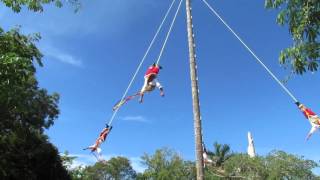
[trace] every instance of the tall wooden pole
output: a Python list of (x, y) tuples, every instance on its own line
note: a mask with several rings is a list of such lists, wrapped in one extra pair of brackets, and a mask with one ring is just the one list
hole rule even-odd
[(201, 118), (200, 114), (199, 97), (199, 96), (197, 76), (197, 73), (195, 57), (195, 47), (193, 29), (191, 10), (191, 0), (186, 0), (187, 25), (188, 35), (189, 54), (190, 64), (190, 74), (191, 78), (192, 94), (193, 103), (194, 125), (195, 138), (196, 156), (196, 164), (197, 176), (197, 180), (202, 180), (204, 179), (203, 158), (202, 137)]

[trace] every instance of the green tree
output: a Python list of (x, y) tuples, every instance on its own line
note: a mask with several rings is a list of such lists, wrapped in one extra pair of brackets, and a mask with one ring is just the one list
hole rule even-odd
[(26, 36), (19, 34), (19, 29), (14, 29), (5, 33), (1, 28), (0, 31), (0, 86), (0, 103), (2, 120), (0, 126), (1, 127), (0, 132), (10, 132), (15, 126), (19, 126), (43, 132), (44, 128), (48, 128), (53, 124), (59, 113), (57, 105), (59, 97), (57, 94), (48, 95), (47, 91), (38, 87), (38, 84), (35, 75), (36, 70), (34, 66), (34, 60), (36, 60), (38, 64), (42, 66), (42, 62), (41, 61), (42, 55), (36, 47), (34, 42), (39, 40), (40, 35)]
[(64, 154), (61, 155), (61, 158), (64, 168), (67, 169), (69, 174), (73, 180), (83, 179), (84, 175), (84, 169), (85, 167), (81, 165), (76, 167), (72, 167), (73, 164), (74, 166), (75, 161), (77, 158), (77, 156), (70, 156), (68, 151), (65, 151)]
[(39, 88), (35, 75), (36, 70), (34, 66), (36, 62), (40, 65), (42, 65), (41, 59), (42, 55), (36, 47), (35, 42), (39, 40), (40, 35), (27, 36), (20, 34), (19, 29), (14, 29), (5, 33), (0, 27), (0, 120), (0, 179), (68, 179), (69, 177), (63, 166), (57, 150), (48, 140), (47, 136), (43, 134), (44, 129), (48, 129), (54, 122), (58, 115), (59, 111), (57, 105), (59, 97), (57, 94), (49, 95), (45, 89)]
[(269, 180), (280, 179), (293, 180), (298, 179), (311, 180), (320, 179), (313, 174), (312, 170), (318, 166), (318, 164), (311, 160), (307, 160), (302, 157), (286, 153), (282, 151), (272, 151), (265, 157), (259, 156), (252, 158), (245, 154), (237, 154), (233, 155), (230, 159), (226, 161), (224, 166), (225, 170), (226, 177), (233, 178), (237, 177), (241, 178), (250, 179), (265, 179)]
[(116, 158), (112, 158), (108, 161), (98, 162), (95, 165), (86, 167), (83, 171), (81, 179), (96, 180), (114, 179), (115, 180), (128, 180), (135, 179), (136, 177), (136, 173), (133, 169), (130, 162), (127, 158), (123, 157), (114, 157)]
[(185, 161), (175, 152), (174, 151), (167, 148), (163, 148), (163, 149), (156, 150), (155, 154), (153, 155), (149, 155), (145, 154), (142, 158), (143, 163), (147, 168), (144, 173), (139, 175), (140, 176), (136, 179), (147, 179), (168, 180), (189, 179), (191, 180), (196, 178), (196, 174), (195, 165), (194, 163), (189, 161)]
[(246, 154), (234, 154), (230, 159), (226, 161), (224, 167), (226, 176), (229, 177), (244, 177), (247, 179), (267, 179), (268, 175), (268, 173), (267, 169), (265, 165), (265, 160), (263, 157), (259, 157), (251, 158)]
[[(42, 66), (42, 55), (35, 44), (40, 38), (39, 34), (26, 36), (21, 34), (18, 27), (7, 32), (0, 27), (0, 122), (0, 179), (70, 179), (68, 173), (62, 163), (61, 158), (56, 148), (48, 141), (48, 137), (44, 134), (44, 130), (52, 126), (59, 113), (58, 106), (57, 106), (59, 98), (58, 94), (54, 93), (50, 95), (46, 90), (38, 87), (38, 83), (35, 76), (36, 69), (35, 64)], [(51, 3), (55, 3), (58, 7), (62, 6), (61, 2), (57, 0), (1, 0), (4, 4), (15, 12), (19, 12), (24, 5), (30, 10), (36, 12), (43, 11), (43, 5)], [(78, 7), (78, 0), (69, 0), (68, 2)]]
[(215, 141), (213, 151), (208, 151), (207, 153), (209, 157), (213, 160), (215, 166), (218, 167), (222, 167), (225, 161), (229, 159), (232, 155), (232, 154), (230, 150), (230, 146), (226, 144), (220, 144), (216, 142)]
[(308, 70), (313, 72), (318, 70), (320, 54), (320, 45), (319, 41), (320, 27), (320, 0), (265, 0), (265, 7), (269, 9), (273, 8), (274, 9), (280, 10), (276, 20), (278, 24), (282, 26), (287, 25), (294, 41), (292, 46), (285, 49), (281, 51), (279, 59), (280, 59), (280, 63), (290, 67), (293, 73), (302, 74)]
[(65, 151), (64, 154), (61, 155), (61, 159), (63, 163), (63, 166), (67, 169), (71, 169), (72, 165), (73, 164), (75, 159), (77, 159), (77, 157), (75, 156), (70, 156), (68, 151)]
[(287, 152), (281, 151), (271, 151), (266, 157), (266, 163), (268, 171), (268, 179), (302, 179), (309, 180), (316, 179), (316, 176), (313, 174), (312, 169), (319, 166), (317, 163), (311, 160), (307, 160), (302, 157), (301, 157), (294, 155), (285, 153)]
[[(15, 12), (20, 12), (22, 7), (26, 6), (29, 10), (36, 12), (42, 12), (43, 10), (43, 6), (46, 4), (50, 4), (52, 3), (56, 5), (54, 6), (61, 7), (63, 6), (63, 4), (61, 0), (1, 0), (6, 6), (10, 8)], [(67, 3), (71, 4), (75, 9), (75, 11), (79, 10), (81, 4), (80, 4), (79, 0), (67, 0)]]

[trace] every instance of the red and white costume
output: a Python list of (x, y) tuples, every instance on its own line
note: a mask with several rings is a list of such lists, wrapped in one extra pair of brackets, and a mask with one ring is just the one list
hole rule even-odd
[(107, 127), (102, 130), (102, 131), (99, 135), (99, 136), (94, 144), (84, 149), (84, 150), (86, 149), (90, 149), (92, 153), (93, 152), (96, 152), (98, 154), (97, 159), (100, 160), (101, 160), (101, 151), (102, 151), (100, 147), (101, 143), (105, 141), (107, 136), (109, 133), (111, 129), (112, 128)]
[(99, 138), (99, 140), (100, 138), (102, 142), (104, 142), (107, 136), (110, 131), (110, 128), (104, 128), (102, 132), (100, 133)]
[(318, 116), (316, 116), (318, 115), (314, 113), (311, 109), (307, 108), (304, 110), (303, 109), (303, 113), (306, 118), (309, 119), (310, 122), (313, 123), (320, 125), (320, 120)]
[(303, 109), (302, 111), (304, 115), (309, 121), (312, 127), (311, 128), (306, 138), (307, 141), (312, 135), (314, 133), (320, 128), (320, 119), (311, 109), (307, 108)]
[(157, 66), (150, 66), (145, 74), (145, 78), (146, 76), (149, 77), (151, 75), (158, 75), (158, 74), (160, 70), (161, 69)]
[(144, 78), (144, 83), (142, 88), (140, 92), (143, 94), (144, 92), (148, 91), (152, 91), (154, 87), (161, 89), (162, 87), (158, 80), (157, 81), (157, 76), (160, 70), (161, 69), (157, 66), (150, 66), (146, 72)]

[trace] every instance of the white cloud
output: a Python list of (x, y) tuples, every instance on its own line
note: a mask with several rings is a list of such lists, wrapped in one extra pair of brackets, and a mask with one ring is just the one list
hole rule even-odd
[(93, 155), (85, 154), (71, 154), (68, 156), (75, 157), (77, 158), (74, 160), (72, 166), (71, 164), (71, 169), (81, 166), (86, 166), (94, 164), (96, 160), (94, 156)]
[(138, 122), (145, 123), (146, 123), (151, 121), (148, 121), (145, 117), (141, 116), (127, 116), (119, 118), (124, 121)]
[(66, 64), (68, 64), (77, 67), (83, 67), (83, 64), (81, 60), (76, 58), (70, 54), (63, 52), (55, 48), (51, 47), (46, 47), (42, 48), (43, 51), (45, 56), (48, 56), (54, 58), (54, 59)]
[(83, 66), (82, 61), (76, 59), (72, 56), (68, 54), (60, 53), (58, 53), (52, 56), (56, 58), (60, 61), (64, 63), (65, 63), (75, 66), (81, 67)]
[(88, 164), (87, 164), (81, 161), (76, 160), (75, 159), (71, 165), (70, 169), (73, 169), (79, 167), (84, 167), (90, 165)]
[(145, 171), (146, 169), (145, 165), (144, 167), (143, 164), (141, 162), (141, 158), (137, 157), (132, 157), (130, 158), (129, 158), (131, 162), (131, 164), (133, 168), (136, 172), (141, 173)]

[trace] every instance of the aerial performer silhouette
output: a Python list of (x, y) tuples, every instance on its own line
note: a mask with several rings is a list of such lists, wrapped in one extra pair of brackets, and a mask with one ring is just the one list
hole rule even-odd
[(163, 88), (160, 83), (157, 79), (157, 77), (159, 73), (160, 69), (162, 69), (163, 68), (159, 65), (155, 63), (151, 65), (147, 70), (144, 77), (144, 83), (139, 95), (140, 95), (140, 99), (139, 102), (142, 103), (143, 101), (144, 93), (146, 92), (150, 92), (154, 90), (156, 86), (160, 91), (160, 96), (164, 97), (164, 92)]
[(110, 132), (112, 128), (112, 126), (106, 125), (106, 126), (101, 132), (99, 135), (99, 136), (96, 140), (94, 144), (88, 147), (83, 149), (84, 150), (90, 149), (91, 151), (99, 161), (102, 160), (101, 153), (102, 149), (101, 151), (100, 145), (105, 141), (107, 136)]
[(144, 94), (147, 92), (151, 92), (152, 91), (157, 87), (160, 91), (160, 96), (164, 97), (164, 91), (163, 87), (158, 80), (157, 77), (159, 73), (160, 69), (162, 69), (163, 68), (159, 65), (155, 63), (150, 66), (149, 67), (146, 72), (144, 78), (144, 82), (143, 86), (140, 91), (133, 95), (128, 96), (121, 100), (116, 103), (113, 107), (113, 111), (117, 110), (118, 109), (124, 104), (130, 100), (138, 96), (140, 96), (139, 102), (142, 103), (143, 101)]
[(302, 111), (304, 115), (309, 121), (312, 127), (311, 128), (306, 138), (307, 141), (312, 135), (313, 134), (320, 128), (320, 119), (318, 115), (314, 113), (311, 109), (308, 108), (304, 105), (299, 102), (296, 102), (296, 104), (301, 111)]

